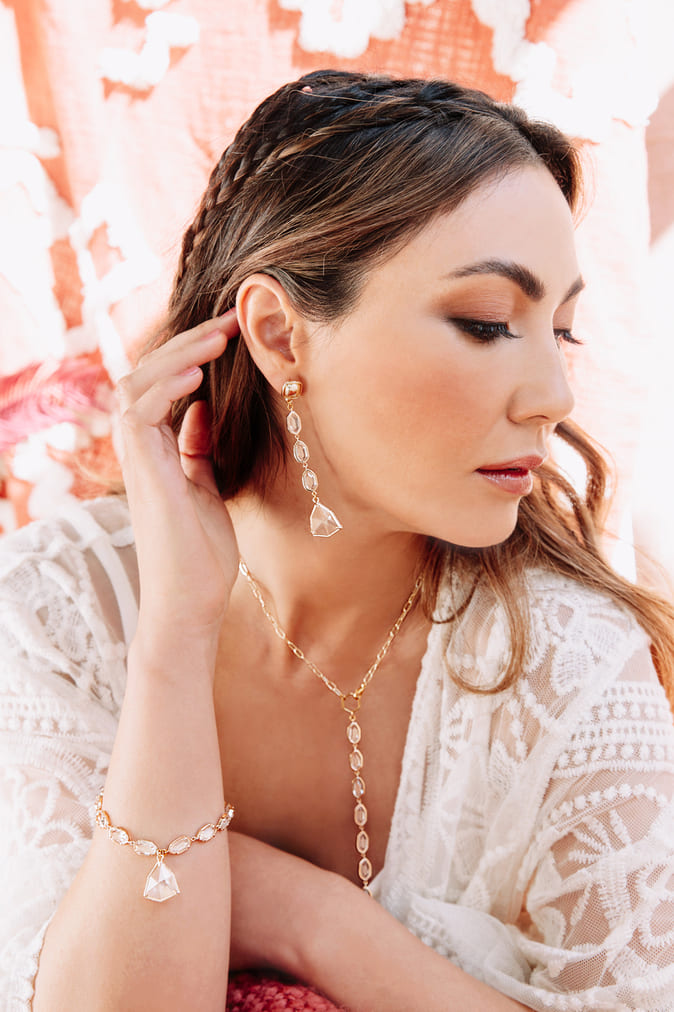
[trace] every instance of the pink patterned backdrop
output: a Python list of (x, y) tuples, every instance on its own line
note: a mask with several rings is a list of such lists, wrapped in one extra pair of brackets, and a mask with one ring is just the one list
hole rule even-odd
[(69, 498), (98, 490), (73, 463), (75, 459), (95, 469), (110, 456), (111, 383), (127, 370), (134, 350), (162, 311), (183, 232), (214, 163), (235, 129), (261, 98), (286, 80), (321, 66), (450, 77), (520, 103), (531, 113), (551, 119), (582, 142), (588, 167), (588, 208), (579, 230), (580, 260), (588, 285), (576, 330), (586, 343), (571, 359), (578, 402), (576, 417), (612, 452), (621, 479), (612, 521), (625, 543), (617, 548), (619, 564), (628, 572), (635, 566), (628, 547), (632, 535), (674, 571), (674, 527), (668, 517), (673, 483), (667, 464), (672, 405), (665, 369), (673, 336), (667, 308), (672, 260), (674, 76), (667, 40), (674, 32), (674, 16), (666, 0), (292, 0), (8, 0), (0, 0), (0, 215), (0, 529), (6, 530), (59, 508)]

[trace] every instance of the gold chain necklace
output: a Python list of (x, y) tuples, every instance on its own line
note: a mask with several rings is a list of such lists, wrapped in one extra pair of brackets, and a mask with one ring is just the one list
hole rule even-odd
[(356, 718), (361, 706), (361, 699), (366, 688), (387, 654), (405, 619), (411, 610), (423, 582), (423, 575), (419, 576), (397, 619), (391, 628), (373, 663), (367, 671), (355, 692), (345, 693), (314, 664), (294, 642), (290, 640), (267, 605), (258, 586), (242, 559), (239, 563), (239, 570), (246, 580), (253, 594), (276, 634), (299, 660), (303, 662), (340, 701), (347, 718), (346, 736), (350, 746), (349, 763), (353, 775), (351, 791), (355, 800), (354, 819), (357, 829), (355, 845), (358, 856), (357, 871), (364, 890), (369, 893), (369, 883), (373, 873), (372, 864), (367, 855), (370, 843), (368, 834), (365, 829), (368, 817), (367, 809), (362, 800), (365, 793), (365, 781), (363, 777), (364, 756), (361, 748), (362, 730)]

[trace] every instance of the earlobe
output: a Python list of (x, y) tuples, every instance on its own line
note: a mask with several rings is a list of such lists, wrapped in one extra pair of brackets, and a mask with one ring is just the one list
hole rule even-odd
[(279, 390), (288, 377), (290, 368), (297, 366), (294, 351), (294, 330), (298, 322), (298, 316), (280, 283), (273, 277), (261, 273), (249, 276), (240, 286), (237, 295), (237, 313), (242, 335), (257, 366), (272, 385)]

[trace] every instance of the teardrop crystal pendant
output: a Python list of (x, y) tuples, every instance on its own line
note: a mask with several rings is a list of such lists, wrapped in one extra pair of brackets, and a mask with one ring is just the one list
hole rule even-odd
[(180, 891), (174, 873), (164, 864), (163, 857), (160, 856), (147, 877), (143, 894), (146, 899), (156, 902), (163, 902), (177, 895)]
[(319, 537), (330, 537), (343, 528), (333, 511), (318, 501), (314, 506), (310, 518), (310, 527), (312, 535)]

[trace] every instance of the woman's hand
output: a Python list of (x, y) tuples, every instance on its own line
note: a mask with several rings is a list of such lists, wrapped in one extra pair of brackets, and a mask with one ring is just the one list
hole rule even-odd
[(215, 320), (210, 320), (174, 338), (142, 358), (136, 369), (119, 382), (119, 395), (122, 468), (137, 546), (141, 587), (139, 630), (148, 630), (153, 641), (177, 630), (183, 638), (196, 638), (213, 647), (237, 573), (238, 549), (228, 512), (217, 491), (210, 461), (210, 421), (205, 402), (197, 401), (189, 407), (177, 440), (169, 423), (172, 402), (197, 390), (203, 378), (201, 366), (223, 354), (228, 341), (240, 332), (234, 310)]
[(359, 889), (337, 874), (319, 868), (307, 861), (250, 837), (228, 830), (232, 891), (230, 969), (272, 968), (299, 979), (303, 977), (305, 943), (315, 935), (319, 922), (328, 917), (332, 900), (342, 906), (352, 893), (357, 897)]

